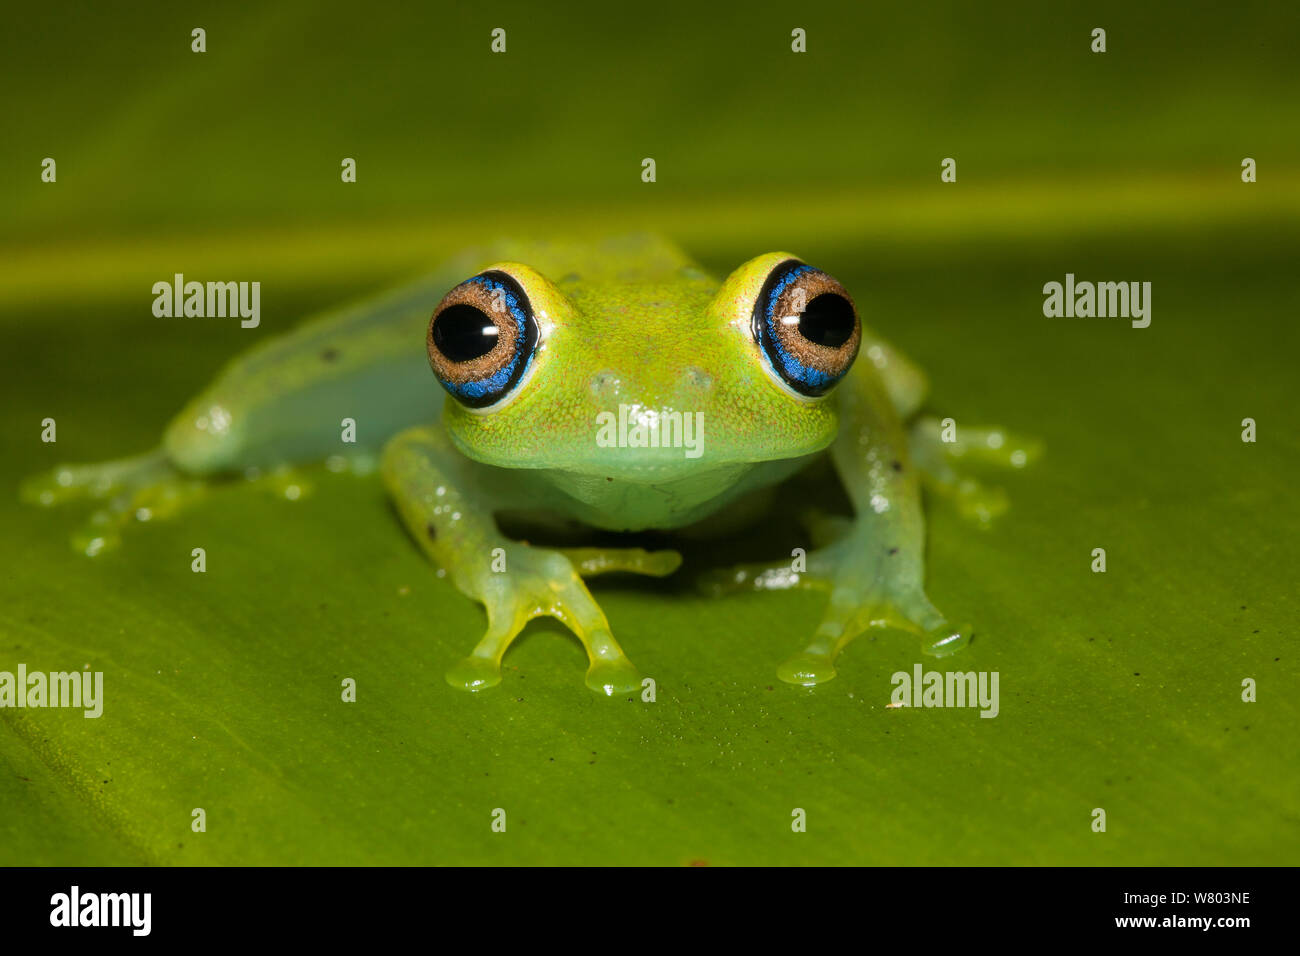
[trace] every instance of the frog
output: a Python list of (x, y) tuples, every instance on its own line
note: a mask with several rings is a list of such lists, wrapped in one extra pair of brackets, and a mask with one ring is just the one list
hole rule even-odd
[[(502, 241), (465, 251), (429, 274), (386, 294), (330, 311), (259, 343), (234, 359), (170, 421), (157, 448), (142, 455), (97, 464), (60, 466), (27, 482), (22, 496), (44, 506), (86, 497), (106, 502), (73, 543), (91, 556), (108, 552), (131, 522), (175, 515), (220, 481), (241, 476), (261, 481), (305, 463), (327, 461), (378, 474), (408, 534), (443, 578), (486, 609), (486, 632), (445, 675), (451, 687), (478, 692), (501, 683), (505, 652), (533, 618), (555, 617), (582, 642), (588, 657), (585, 685), (608, 698), (637, 691), (644, 679), (620, 645), (586, 581), (609, 572), (665, 578), (683, 564), (679, 548), (646, 549), (620, 536), (648, 532), (708, 536), (752, 525), (773, 507), (796, 507), (781, 490), (811, 467), (831, 467), (851, 504), (851, 515), (800, 508), (811, 546), (788, 560), (748, 563), (701, 573), (698, 588), (711, 596), (809, 587), (826, 593), (826, 607), (811, 636), (776, 672), (785, 683), (811, 688), (836, 677), (836, 658), (851, 639), (878, 627), (913, 633), (926, 655), (949, 656), (970, 642), (971, 626), (951, 624), (926, 595), (923, 489), (954, 502), (962, 515), (986, 525), (1006, 508), (1006, 494), (961, 473), (966, 460), (1021, 468), (1039, 453), (1038, 444), (997, 426), (968, 426), (922, 413), (929, 386), (921, 368), (862, 321), (856, 299), (830, 274), (783, 250), (756, 255), (719, 280), (666, 238), (642, 234), (583, 241)], [(501, 518), (518, 513), (616, 538), (615, 544), (546, 546), (506, 535)]]

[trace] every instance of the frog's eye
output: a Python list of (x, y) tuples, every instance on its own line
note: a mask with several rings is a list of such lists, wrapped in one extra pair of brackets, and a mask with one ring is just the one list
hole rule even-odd
[(538, 328), (527, 296), (517, 281), (505, 272), (494, 270), (477, 275), (454, 288), (440, 302), (431, 320), (427, 340), (427, 350), (433, 371), (445, 389), (462, 404), (472, 408), (483, 408), (499, 401), (511, 392), (521, 379), (531, 360), (538, 340)]
[(813, 397), (825, 394), (847, 373), (857, 353), (861, 338), (860, 322), (849, 294), (835, 278), (792, 258), (776, 265), (769, 274), (754, 304), (751, 330), (769, 366), (779, 379), (799, 394)]

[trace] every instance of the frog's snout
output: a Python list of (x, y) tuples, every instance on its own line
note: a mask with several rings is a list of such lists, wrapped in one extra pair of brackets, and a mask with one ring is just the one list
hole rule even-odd
[(672, 407), (682, 409), (703, 408), (712, 390), (714, 382), (712, 375), (696, 365), (688, 365), (665, 376), (656, 376), (653, 380), (643, 381), (610, 369), (601, 370), (592, 376), (589, 383), (590, 392), (598, 407), (616, 409), (620, 404), (647, 407)]

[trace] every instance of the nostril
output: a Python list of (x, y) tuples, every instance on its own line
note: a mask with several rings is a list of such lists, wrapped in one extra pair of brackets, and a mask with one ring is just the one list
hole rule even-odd
[(590, 381), (590, 388), (593, 394), (600, 396), (617, 395), (620, 389), (621, 381), (615, 373), (609, 370), (604, 370), (595, 374)]
[(688, 366), (683, 377), (685, 383), (692, 387), (702, 389), (709, 388), (713, 381), (712, 376), (703, 370), (695, 366)]

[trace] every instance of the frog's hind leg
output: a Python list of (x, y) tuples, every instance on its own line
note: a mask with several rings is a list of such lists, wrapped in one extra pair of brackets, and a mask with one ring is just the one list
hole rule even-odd
[(584, 547), (580, 548), (561, 548), (556, 550), (569, 560), (578, 574), (584, 579), (602, 574), (618, 572), (631, 573), (654, 577), (665, 577), (675, 572), (682, 563), (681, 554), (674, 550), (647, 551), (640, 548), (615, 548)]
[(87, 524), (72, 536), (74, 550), (93, 557), (119, 545), (123, 528), (132, 522), (169, 517), (203, 494), (204, 482), (177, 469), (162, 448), (142, 455), (93, 464), (63, 465), (25, 481), (20, 490), (20, 497), (28, 503), (48, 507), (80, 499), (101, 500), (105, 505), (93, 513)]
[(917, 420), (910, 432), (910, 450), (913, 461), (919, 467), (926, 489), (953, 503), (962, 516), (986, 528), (1008, 508), (1006, 493), (1000, 488), (992, 488), (961, 472), (958, 467), (963, 461), (1016, 469), (1025, 467), (1041, 454), (1042, 448), (1039, 442), (995, 426), (971, 426), (926, 416)]
[(82, 498), (102, 499), (133, 485), (137, 485), (172, 470), (164, 450), (160, 448), (146, 454), (92, 464), (62, 465), (48, 472), (33, 476), (23, 481), (19, 495), (25, 503), (43, 506), (51, 506)]
[[(203, 499), (219, 483), (239, 477), (235, 475), (213, 475), (192, 473), (177, 466), (167, 451), (161, 448), (141, 455), (91, 464), (66, 464), (26, 480), (19, 489), (22, 501), (45, 508), (85, 499), (103, 503), (70, 538), (73, 549), (92, 558), (120, 546), (124, 530), (133, 523), (170, 519)], [(264, 472), (247, 468), (242, 478), (279, 498), (298, 500), (311, 492), (311, 483), (294, 467), (286, 465)], [(354, 466), (350, 459), (332, 470)]]

